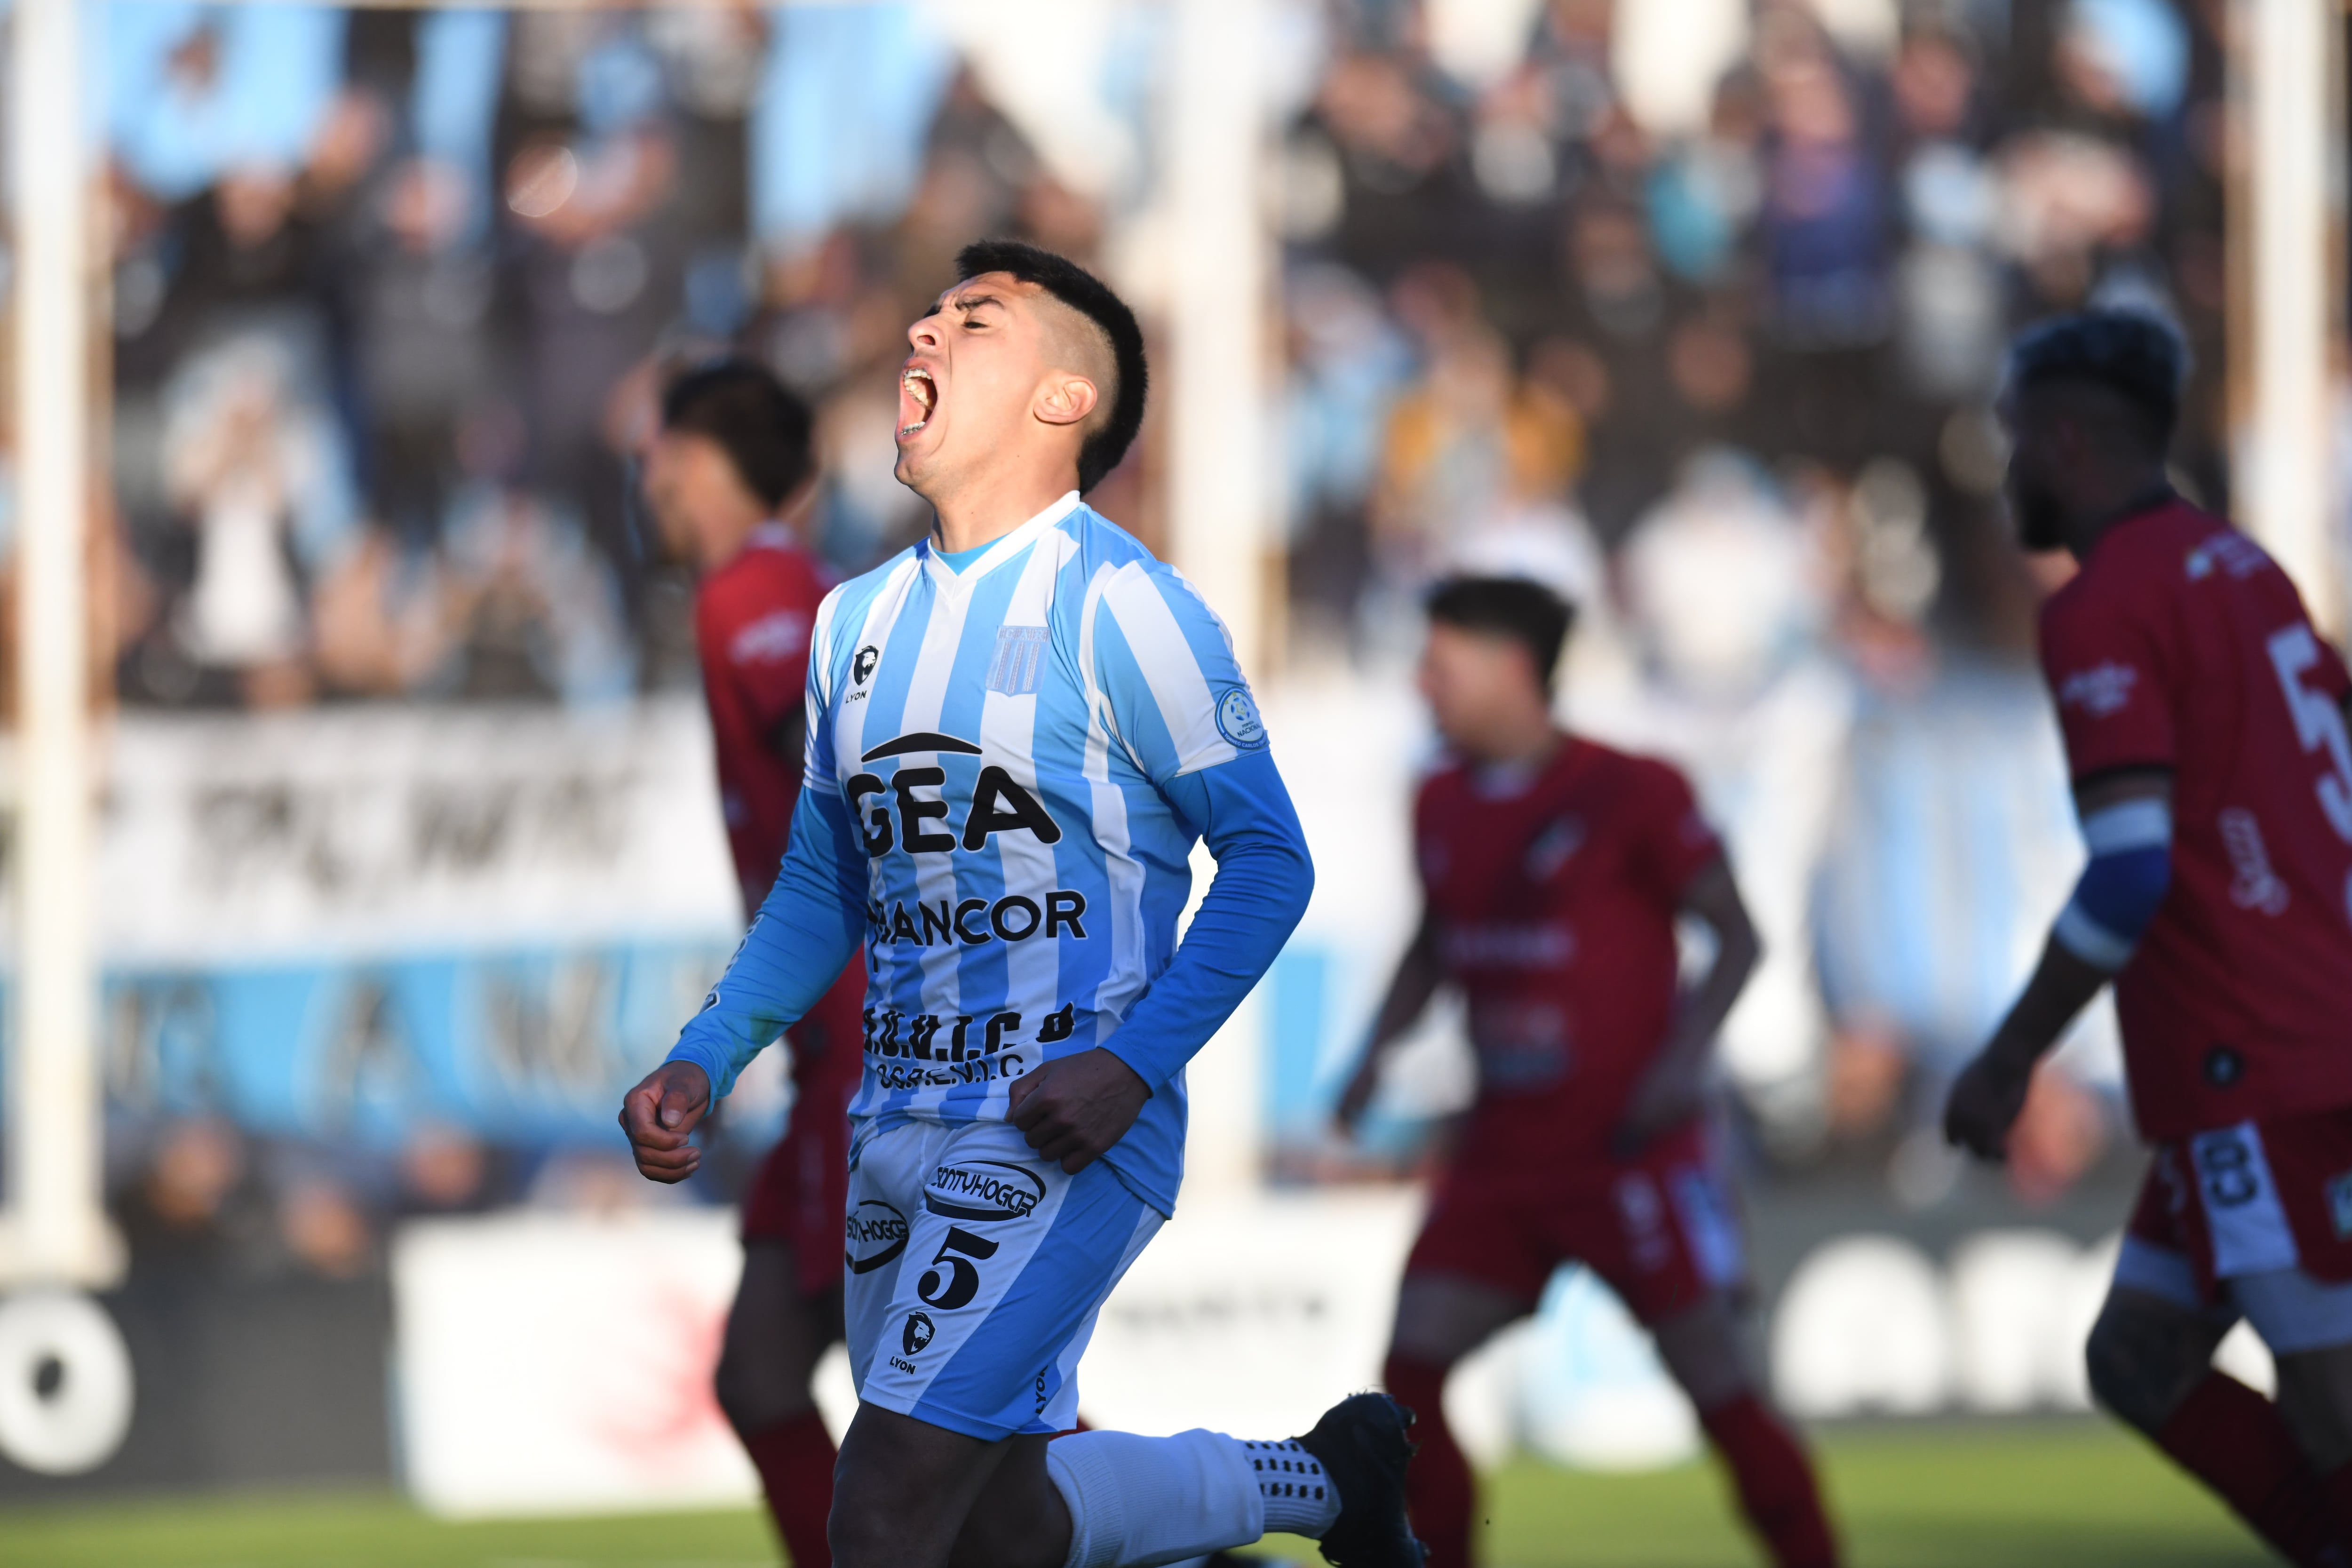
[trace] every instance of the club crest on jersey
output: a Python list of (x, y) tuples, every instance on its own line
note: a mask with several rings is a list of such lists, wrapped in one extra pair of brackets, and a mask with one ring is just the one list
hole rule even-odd
[(1559, 818), (1548, 826), (1531, 843), (1523, 860), (1524, 869), (1530, 879), (1540, 882), (1549, 880), (1586, 842), (1587, 831), (1581, 818), (1570, 816)]
[(1265, 732), (1255, 701), (1245, 687), (1234, 686), (1227, 689), (1221, 697), (1215, 710), (1215, 720), (1219, 731), (1228, 742), (1244, 751), (1258, 749), (1266, 743)]
[(854, 684), (862, 686), (869, 679), (878, 661), (878, 649), (873, 645), (866, 645), (858, 649), (853, 658), (851, 668)]
[(897, 1259), (906, 1249), (910, 1227), (905, 1215), (891, 1205), (876, 1199), (861, 1200), (845, 1217), (845, 1263), (853, 1275), (867, 1274)]
[(2131, 667), (2110, 661), (2068, 675), (2059, 685), (2058, 700), (2062, 707), (2078, 707), (2093, 719), (2106, 718), (2123, 710), (2129, 702), (2139, 673)]
[(934, 1338), (936, 1331), (932, 1321), (926, 1313), (916, 1310), (908, 1315), (902, 1331), (902, 1348), (906, 1355), (912, 1356), (922, 1351)]

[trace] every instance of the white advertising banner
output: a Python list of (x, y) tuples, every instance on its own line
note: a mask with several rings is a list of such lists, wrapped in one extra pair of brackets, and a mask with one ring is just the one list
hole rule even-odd
[(698, 699), (688, 694), (599, 707), (358, 705), (278, 715), (123, 716), (111, 727), (100, 864), (100, 949), (110, 966), (194, 965), (455, 950), (516, 943), (697, 939), (740, 933), (734, 879), (717, 806), (708, 725)]
[[(649, 1210), (617, 1218), (525, 1214), (412, 1223), (394, 1246), (398, 1425), (406, 1484), (425, 1508), (454, 1517), (622, 1511), (746, 1502), (758, 1483), (715, 1405), (709, 1383), (740, 1261), (731, 1210)], [(1080, 1373), (1082, 1411), (1094, 1425), (1159, 1435), (1200, 1426), (1268, 1436), (1304, 1431), (1339, 1396), (1375, 1384), (1393, 1306), (1395, 1281), (1419, 1212), (1416, 1194), (1391, 1192), (1221, 1200), (1184, 1205), (1107, 1304)], [(839, 1354), (818, 1377), (828, 1422), (839, 1430), (853, 1407)]]
[[(672, 1209), (610, 1219), (525, 1215), (417, 1223), (394, 1249), (402, 1468), (420, 1503), (453, 1517), (610, 1511), (749, 1502), (757, 1484), (714, 1404), (709, 1383), (740, 1261), (730, 1212)], [(1244, 1436), (1292, 1436), (1344, 1394), (1376, 1384), (1402, 1261), (1422, 1211), (1417, 1192), (1390, 1189), (1219, 1197), (1185, 1205), (1106, 1305), (1080, 1372), (1081, 1412), (1092, 1425), (1156, 1436), (1201, 1426)], [(1766, 1313), (1777, 1396), (1801, 1418), (2086, 1409), (2081, 1348), (2113, 1264), (2114, 1240), (2085, 1249), (2050, 1231), (1984, 1231), (1964, 1238), (1942, 1263), (1893, 1236), (1842, 1236), (1811, 1252)], [(1556, 1277), (1537, 1316), (1498, 1335), (1455, 1373), (1446, 1411), (1465, 1447), (1484, 1466), (1523, 1449), (1577, 1468), (1646, 1468), (1686, 1459), (1698, 1450), (1697, 1426), (1636, 1325), (1595, 1278), (1574, 1269)], [(839, 1351), (818, 1371), (818, 1402), (837, 1436), (856, 1408)], [(2260, 1388), (2272, 1385), (2268, 1357), (2242, 1326), (2221, 1349), (2220, 1364)]]
[(453, 1517), (635, 1511), (738, 1503), (756, 1497), (757, 1479), (717, 1407), (709, 1380), (741, 1262), (731, 1210), (646, 1210), (618, 1217), (525, 1214), (412, 1223), (394, 1240), (395, 1393), (402, 1468), (408, 1488), (426, 1509)]

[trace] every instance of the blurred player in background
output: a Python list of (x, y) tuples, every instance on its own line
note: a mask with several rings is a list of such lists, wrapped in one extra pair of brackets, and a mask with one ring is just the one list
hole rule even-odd
[[(1447, 982), (1465, 992), (1479, 1092), (1406, 1267), (1384, 1376), (1389, 1390), (1421, 1413), (1410, 1512), (1435, 1568), (1470, 1563), (1475, 1480), (1443, 1417), (1442, 1393), (1450, 1368), (1499, 1329), (1533, 1312), (1547, 1281), (1562, 1263), (1580, 1260), (1606, 1280), (1646, 1327), (1733, 1475), (1747, 1516), (1779, 1564), (1818, 1568), (1837, 1559), (1807, 1456), (1760, 1395), (1745, 1350), (1743, 1239), (1707, 1141), (1704, 1088), (1715, 1036), (1759, 958), (1759, 943), (1719, 843), (1675, 769), (1562, 732), (1552, 721), (1552, 680), (1572, 616), (1550, 590), (1523, 579), (1461, 576), (1433, 590), (1420, 683), (1453, 762), (1423, 784), (1415, 808), (1415, 847), (1425, 913), (1378, 1014), (1365, 1055), (1337, 1108), (1341, 1130), (1351, 1131), (1371, 1100), (1387, 1055)], [(1714, 960), (1694, 986), (1677, 992), (1676, 920), (1701, 921), (1715, 938)]]
[[(862, 1404), (842, 1447), (830, 1538), (844, 1568), (937, 1568), (950, 1561), (1042, 1568), (1171, 1563), (1284, 1531), (1312, 1536), (1344, 1568), (1414, 1568), (1423, 1559), (1404, 1519), (1409, 1413), (1379, 1394), (1345, 1399), (1301, 1439), (1249, 1442), (1201, 1429), (1161, 1439), (1092, 1430), (1048, 1442), (1076, 1422), (1076, 1368), (1102, 1302), (1173, 1207), (1185, 1135), (1184, 1066), (1265, 973), (1302, 913), (1313, 879), (1302, 834), (1224, 627), (1189, 584), (1078, 499), (1115, 468), (1141, 426), (1147, 372), (1139, 327), (1110, 289), (1067, 260), (1021, 244), (990, 241), (961, 253), (958, 283), (913, 325), (901, 376), (896, 474), (936, 510), (932, 536), (825, 599), (810, 677), (810, 776), (782, 874), (737, 956), (666, 1063), (626, 1096), (623, 1118), (646, 1176), (677, 1182), (698, 1164), (689, 1131), (754, 1054), (803, 1016), (864, 936), (872, 970), (849, 1193), (848, 1337)], [(1217, 869), (1180, 946), (1191, 847), (1205, 837)]]
[[(688, 371), (664, 395), (661, 428), (646, 457), (644, 488), (667, 541), (699, 569), (694, 623), (726, 826), (747, 917), (765, 901), (784, 854), (804, 766), (806, 684), (812, 628), (830, 579), (793, 531), (814, 492), (810, 410), (761, 366), (734, 359)], [(853, 961), (790, 1030), (794, 1092), (786, 1132), (760, 1166), (743, 1203), (744, 1273), (729, 1320), (715, 1385), (720, 1405), (760, 1472), (770, 1510), (795, 1568), (824, 1568), (835, 1452), (813, 1400), (810, 1379), (821, 1353), (842, 1335), (841, 1227), (847, 1178), (847, 1106), (860, 1081), (863, 971)]]
[[(2251, 539), (2174, 495), (2165, 469), (2186, 358), (2169, 328), (2142, 315), (2096, 311), (2042, 324), (2014, 346), (2002, 413), (2011, 433), (2010, 499), (2028, 549), (2070, 552), (2081, 568), (2043, 606), (2040, 652), (2064, 738), (2089, 862), (2022, 994), (1950, 1094), (1948, 1133), (1980, 1157), (2000, 1158), (2038, 1061), (2103, 985), (2114, 983), (2134, 1118), (2155, 1153), (2086, 1356), (2090, 1385), (2103, 1403), (2213, 1489), (2273, 1546), (2297, 1563), (2352, 1563), (2352, 755), (2345, 713), (2352, 684), (2337, 654), (2318, 637), (2290, 580)], [(2277, 1357), (2277, 1404), (2210, 1366), (2219, 1340), (2242, 1315)]]

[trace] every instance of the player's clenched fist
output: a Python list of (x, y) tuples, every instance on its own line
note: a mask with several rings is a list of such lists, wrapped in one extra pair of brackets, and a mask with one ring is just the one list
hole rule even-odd
[(1945, 1130), (1948, 1141), (1985, 1160), (2004, 1159), (2009, 1133), (2022, 1109), (2031, 1080), (2030, 1074), (2014, 1071), (1988, 1052), (1972, 1060), (1953, 1083), (1946, 1107)]
[(1152, 1092), (1140, 1077), (1112, 1053), (1099, 1047), (1047, 1063), (1014, 1081), (1008, 1091), (1011, 1122), (1026, 1135), (1025, 1141), (1045, 1159), (1058, 1162), (1066, 1173), (1076, 1174), (1125, 1136)]
[(709, 1079), (701, 1068), (688, 1062), (668, 1061), (656, 1068), (625, 1096), (619, 1120), (641, 1174), (651, 1180), (669, 1184), (685, 1180), (698, 1168), (700, 1154), (689, 1137), (709, 1107)]

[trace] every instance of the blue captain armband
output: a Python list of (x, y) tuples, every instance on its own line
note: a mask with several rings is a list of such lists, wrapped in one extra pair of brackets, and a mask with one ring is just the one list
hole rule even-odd
[(2053, 926), (2053, 938), (2084, 962), (2110, 973), (2123, 968), (2164, 900), (2170, 879), (2172, 824), (2169, 805), (2158, 799), (2140, 797), (2096, 811), (2084, 820), (2083, 830), (2091, 857), (2072, 898)]

